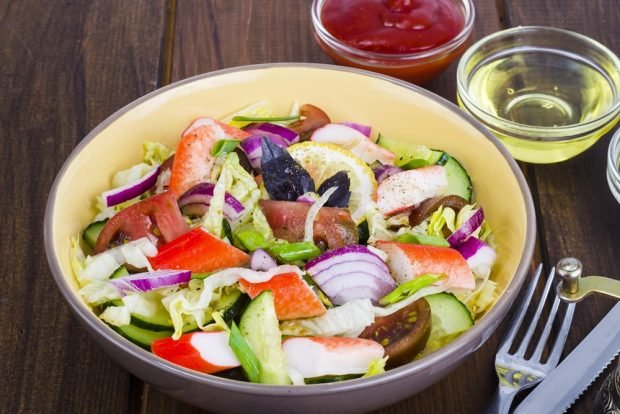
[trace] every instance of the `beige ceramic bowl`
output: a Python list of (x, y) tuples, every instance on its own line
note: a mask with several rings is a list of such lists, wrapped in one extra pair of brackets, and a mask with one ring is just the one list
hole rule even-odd
[[(452, 104), (422, 89), (394, 79), (358, 70), (324, 65), (282, 64), (243, 67), (216, 72), (185, 80), (156, 91), (119, 110), (95, 129), (79, 144), (59, 172), (49, 197), (45, 220), (45, 243), (48, 260), (55, 280), (75, 315), (102, 348), (133, 374), (176, 398), (211, 411), (288, 413), (295, 412), (362, 412), (393, 404), (426, 388), (444, 376), (484, 343), (504, 317), (513, 302), (524, 279), (532, 256), (535, 236), (535, 217), (530, 193), (521, 172), (509, 154), (487, 130)], [(185, 127), (195, 118), (201, 116), (221, 117), (260, 99), (269, 99), (279, 111), (286, 112), (293, 100), (322, 107), (334, 120), (362, 122), (373, 126), (375, 131), (413, 143), (422, 143), (448, 151), (462, 162), (473, 179), (476, 200), (483, 206), (497, 238), (499, 259), (492, 275), (503, 293), (494, 307), (469, 331), (436, 353), (378, 376), (335, 383), (296, 387), (253, 384), (206, 375), (171, 364), (134, 345), (117, 334), (99, 320), (77, 293), (78, 286), (71, 272), (69, 256), (70, 236), (78, 234), (95, 216), (94, 197), (108, 188), (113, 172), (134, 164), (141, 158), (143, 140), (158, 141), (174, 147)]]

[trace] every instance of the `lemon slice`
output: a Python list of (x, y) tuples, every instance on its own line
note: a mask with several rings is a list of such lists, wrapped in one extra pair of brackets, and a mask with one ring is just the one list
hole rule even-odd
[(317, 188), (328, 178), (340, 171), (346, 171), (351, 182), (350, 186), (351, 196), (348, 208), (354, 221), (358, 224), (363, 221), (366, 208), (374, 199), (378, 187), (372, 169), (364, 162), (349, 151), (332, 144), (308, 141), (290, 146), (288, 152), (310, 175), (314, 180)]

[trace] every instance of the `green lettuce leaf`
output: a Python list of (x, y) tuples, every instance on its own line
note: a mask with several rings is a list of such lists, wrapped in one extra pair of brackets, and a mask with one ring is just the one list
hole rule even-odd
[(221, 119), (221, 121), (230, 125), (237, 128), (241, 128), (251, 123), (252, 122), (238, 121), (233, 121), (233, 118), (237, 116), (258, 117), (270, 117), (273, 112), (273, 108), (269, 101), (265, 100), (262, 100), (241, 109)]
[(368, 244), (372, 244), (378, 240), (391, 240), (393, 237), (392, 233), (388, 230), (388, 224), (383, 215), (379, 210), (375, 202), (371, 202), (368, 206), (365, 212), (365, 217), (368, 224), (369, 233)]
[(366, 373), (361, 377), (364, 378), (380, 374), (385, 372), (385, 366), (388, 359), (387, 355), (386, 357), (381, 358), (377, 358), (370, 363)]
[(162, 163), (167, 160), (171, 154), (171, 150), (163, 144), (147, 141), (143, 143), (144, 156), (143, 157), (144, 162), (152, 166), (164, 164)]
[(99, 316), (99, 318), (113, 326), (122, 326), (129, 325), (131, 321), (131, 315), (129, 309), (125, 306), (108, 306)]
[(445, 208), (442, 206), (432, 214), (429, 221), (427, 229), (427, 234), (431, 236), (436, 236), (443, 237), (443, 230), (445, 226), (453, 233), (456, 229), (455, 225), (456, 215), (453, 209), (448, 207)]
[(238, 226), (249, 223), (268, 241), (273, 240), (273, 234), (267, 221), (258, 204), (258, 202), (261, 196), (261, 192), (252, 176), (240, 166), (238, 156), (234, 151), (225, 156), (219, 177), (215, 186), (214, 193), (209, 210), (203, 220), (203, 227), (212, 234), (222, 237), (222, 226), (224, 198), (226, 191), (243, 204), (244, 208), (244, 212), (240, 219), (230, 224), (234, 231)]

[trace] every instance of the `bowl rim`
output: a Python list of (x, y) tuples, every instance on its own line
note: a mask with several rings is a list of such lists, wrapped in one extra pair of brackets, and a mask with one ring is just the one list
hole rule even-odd
[(464, 43), (469, 37), (472, 32), (475, 19), (475, 9), (473, 0), (451, 0), (462, 6), (464, 11), (464, 24), (462, 29), (455, 37), (437, 47), (415, 53), (397, 54), (368, 51), (353, 47), (340, 40), (331, 34), (323, 25), (320, 14), (322, 7), (326, 0), (314, 0), (311, 9), (311, 20), (317, 34), (323, 41), (333, 48), (358, 58), (382, 61), (409, 63), (412, 61), (423, 60), (429, 58), (435, 58), (456, 49)]
[[(402, 379), (418, 371), (440, 366), (439, 362), (449, 360), (450, 356), (458, 359), (463, 347), (473, 352), (487, 340), (490, 333), (483, 335), (487, 326), (498, 325), (503, 319), (519, 292), (521, 285), (526, 278), (535, 247), (536, 219), (533, 200), (523, 173), (506, 148), (478, 121), (449, 101), (423, 88), (392, 77), (360, 69), (327, 64), (288, 62), (240, 66), (209, 72), (184, 79), (155, 90), (122, 107), (99, 124), (81, 140), (66, 160), (56, 176), (47, 201), (44, 220), (44, 243), (47, 260), (55, 281), (71, 309), (81, 322), (100, 336), (106, 344), (156, 370), (161, 370), (180, 379), (230, 391), (269, 396), (285, 395), (298, 397), (323, 395), (360, 390), (380, 384), (388, 384)], [(502, 295), (493, 307), (495, 315), (502, 316), (497, 320), (485, 316), (468, 331), (452, 342), (439, 350), (421, 359), (372, 377), (348, 380), (341, 382), (300, 386), (290, 386), (257, 384), (224, 378), (193, 371), (171, 363), (143, 349), (127, 340), (100, 321), (94, 313), (85, 307), (63, 276), (59, 262), (54, 254), (53, 217), (59, 186), (69, 166), (85, 147), (102, 131), (127, 112), (158, 95), (183, 85), (204, 79), (239, 72), (262, 70), (271, 68), (310, 69), (346, 72), (386, 81), (414, 92), (441, 105), (472, 126), (492, 142), (503, 156), (515, 176), (524, 200), (527, 225), (523, 254), (513, 277)]]
[[(466, 66), (475, 52), (483, 49), (489, 42), (516, 34), (537, 34), (544, 37), (544, 33), (557, 33), (587, 43), (597, 49), (613, 62), (620, 75), (620, 60), (615, 53), (597, 40), (577, 32), (556, 27), (531, 25), (533, 26), (518, 26), (493, 33), (482, 38), (473, 44), (461, 57), (457, 67), (457, 93), (465, 109), (470, 112), (470, 108), (488, 118), (494, 123), (484, 121), (491, 128), (507, 131), (511, 134), (516, 133), (520, 138), (538, 141), (542, 135), (546, 141), (563, 141), (581, 137), (613, 121), (620, 112), (620, 84), (617, 85), (615, 100), (605, 112), (587, 122), (556, 127), (552, 126), (532, 126), (508, 120), (490, 113), (480, 106), (476, 101), (472, 99), (467, 90), (466, 84), (470, 74), (466, 72)], [(476, 119), (480, 120), (480, 115), (475, 114)], [(586, 58), (579, 56), (582, 60)]]
[(620, 186), (620, 169), (618, 166), (618, 162), (620, 154), (620, 128), (618, 128), (613, 134), (608, 147), (607, 156), (607, 174), (610, 188), (615, 198), (618, 191), (617, 187)]

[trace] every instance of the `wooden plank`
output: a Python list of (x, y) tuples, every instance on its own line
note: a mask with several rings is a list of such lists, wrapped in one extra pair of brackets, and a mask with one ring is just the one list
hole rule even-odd
[(0, 228), (4, 229), (0, 243), (0, 325), (2, 329), (0, 367), (0, 412), (43, 412), (124, 412), (135, 409), (141, 383), (133, 378), (100, 349), (70, 313), (52, 279), (44, 253), (42, 224), (46, 200), (55, 175), (80, 139), (112, 112), (157, 86), (164, 19), (165, 1), (140, 0), (131, 2), (76, 0), (45, 3), (35, 0), (10, 1), (2, 0), (0, 4), (0, 155), (0, 187), (4, 194), (0, 199)]
[[(606, 156), (611, 132), (590, 149), (573, 159), (559, 164), (530, 166), (530, 185), (536, 189), (541, 237), (547, 265), (551, 266), (561, 258), (569, 255), (577, 257), (583, 261), (586, 274), (597, 274), (619, 278), (616, 248), (620, 243), (618, 228), (619, 205), (610, 193), (606, 179)], [(582, 33), (604, 44), (614, 52), (620, 55), (620, 39), (617, 35), (617, 23), (620, 19), (620, 9), (615, 1), (597, 0), (584, 2), (557, 0), (513, 0), (504, 2), (508, 22), (511, 26), (524, 25), (553, 26)], [(576, 314), (566, 346), (568, 350), (573, 349), (605, 314), (615, 302), (593, 296), (577, 306)], [(593, 399), (602, 381), (603, 375), (568, 412), (574, 413), (591, 412)]]
[[(185, 1), (179, 1), (176, 13), (177, 19), (172, 67), (173, 81), (209, 71), (241, 65), (268, 62), (331, 62), (314, 41), (310, 20), (310, 2), (285, 0), (245, 1), (241, 4), (224, 0), (218, 1)], [(395, 406), (378, 411), (378, 413), (432, 412), (476, 413), (481, 412), (497, 384), (493, 368), (494, 354), (503, 331), (502, 327), (478, 352), (447, 378), (420, 394)], [(177, 401), (150, 387), (145, 395), (143, 411), (151, 413), (193, 413), (201, 411)], [(478, 0), (476, 4), (477, 17), (473, 39), (477, 39), (499, 29), (500, 23), (493, 0)], [(455, 102), (455, 63), (428, 87), (448, 99)], [(472, 372), (485, 373), (474, 381), (469, 380)]]

